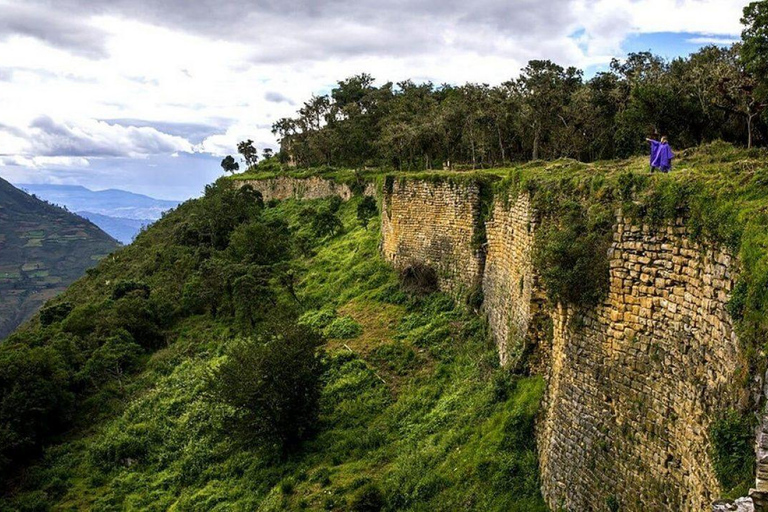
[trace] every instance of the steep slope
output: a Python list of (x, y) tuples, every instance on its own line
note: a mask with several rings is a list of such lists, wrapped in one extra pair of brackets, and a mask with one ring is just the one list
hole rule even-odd
[(47, 300), (58, 294), (106, 255), (118, 247), (116, 241), (90, 222), (55, 206), (46, 203), (23, 192), (0, 178), (0, 339), (4, 338), (32, 314)]
[[(57, 302), (73, 307), (44, 328), (35, 321), (12, 339), (14, 351), (26, 355), (29, 347), (45, 343), (64, 358), (57, 388), (67, 390), (67, 399), (37, 406), (67, 420), (57, 431), (70, 430), (63, 440), (33, 421), (26, 430), (35, 430), (39, 443), (49, 445), (42, 460), (29, 448), (8, 469), (16, 476), (22, 460), (37, 460), (21, 480), (10, 480), (14, 493), (0, 503), (2, 510), (168, 510), (377, 510), (384, 506), (405, 511), (445, 509), (543, 511), (531, 431), (543, 388), (541, 379), (514, 377), (498, 367), (496, 354), (482, 320), (443, 294), (415, 296), (401, 290), (397, 275), (379, 256), (376, 218), (366, 230), (356, 221), (357, 197), (339, 207), (327, 199), (306, 203), (288, 201), (259, 212), (231, 193), (212, 187), (203, 199), (182, 205), (69, 289)], [(323, 330), (328, 338), (316, 434), (284, 458), (277, 457), (233, 425), (234, 411), (210, 398), (210, 374), (229, 358), (230, 348), (245, 337), (259, 336), (278, 315), (288, 315)], [(312, 213), (337, 207), (344, 232), (319, 236), (313, 228)], [(244, 298), (237, 290), (245, 275), (270, 275), (268, 288), (252, 289)], [(288, 234), (292, 242), (287, 254), (272, 250)], [(51, 379), (45, 374), (26, 387), (33, 390)], [(0, 350), (0, 362), (14, 356)], [(214, 237), (199, 239), (200, 228)], [(0, 395), (4, 380), (0, 364)]]

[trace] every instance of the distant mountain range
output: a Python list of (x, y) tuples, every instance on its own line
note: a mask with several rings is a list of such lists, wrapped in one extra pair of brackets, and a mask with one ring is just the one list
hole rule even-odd
[(161, 217), (161, 213), (179, 205), (178, 201), (156, 199), (148, 196), (116, 189), (93, 191), (83, 186), (39, 184), (21, 184), (19, 187), (40, 198), (63, 207), (88, 219), (125, 245), (130, 243), (142, 227), (150, 224)]
[(0, 178), (0, 341), (27, 319), (46, 301), (59, 293), (81, 276), (100, 259), (119, 247), (117, 242), (94, 224), (61, 208), (35, 198)]

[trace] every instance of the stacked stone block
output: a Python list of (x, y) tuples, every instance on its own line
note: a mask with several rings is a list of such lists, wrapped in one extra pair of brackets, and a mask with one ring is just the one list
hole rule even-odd
[[(280, 176), (279, 177), (261, 180), (238, 180), (234, 182), (239, 186), (249, 185), (261, 193), (264, 201), (294, 199), (303, 199), (307, 200), (327, 198), (333, 196), (339, 196), (345, 201), (352, 198), (353, 193), (349, 185), (336, 183), (332, 180), (316, 177), (311, 177), (303, 179)], [(368, 183), (363, 194), (376, 196), (376, 188), (374, 184)]]
[(392, 181), (391, 190), (385, 191), (382, 210), (382, 255), (400, 271), (420, 264), (429, 267), (436, 272), (440, 288), (458, 295), (467, 293), (475, 286), (481, 283), (485, 256), (479, 244), (479, 229), (481, 221), (479, 189), (477, 184), (470, 182), (458, 183), (449, 181), (433, 182), (414, 179)]
[(552, 508), (563, 507), (567, 510), (609, 510), (609, 504), (618, 503), (623, 511), (707, 511), (722, 492), (713, 471), (707, 430), (722, 411), (736, 402), (732, 385), (743, 362), (726, 306), (733, 284), (732, 257), (721, 249), (703, 246), (691, 240), (683, 224), (653, 228), (620, 218), (616, 224), (610, 262), (610, 291), (604, 304), (587, 312), (557, 307), (553, 312), (554, 328), (544, 413), (538, 432), (543, 495)]
[(485, 270), (483, 276), (484, 309), (498, 349), (501, 363), (505, 365), (518, 366), (524, 363), (531, 364), (530, 358), (540, 335), (536, 330), (536, 316), (541, 314), (544, 298), (532, 261), (536, 220), (527, 194), (522, 194), (508, 204), (500, 200), (495, 200), (492, 217), (486, 224), (487, 241)]

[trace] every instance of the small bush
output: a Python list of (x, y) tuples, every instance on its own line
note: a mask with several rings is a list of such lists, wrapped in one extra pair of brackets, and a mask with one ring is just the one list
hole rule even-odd
[(710, 426), (710, 435), (712, 442), (712, 454), (714, 470), (719, 481), (726, 492), (738, 489), (737, 495), (747, 491), (754, 478), (753, 474), (755, 459), (753, 425), (749, 418), (733, 410), (729, 410)]
[(331, 309), (324, 309), (320, 310), (313, 310), (303, 313), (297, 323), (308, 326), (318, 331), (320, 331), (326, 327), (337, 318), (336, 312)]
[(335, 195), (328, 198), (328, 207), (329, 211), (335, 214), (337, 214), (343, 203), (342, 197)]
[(357, 218), (360, 225), (367, 229), (369, 221), (378, 214), (378, 210), (375, 199), (371, 196), (365, 196), (358, 205), (357, 210)]
[(312, 330), (299, 324), (275, 326), (270, 332), (258, 338), (241, 340), (232, 347), (225, 362), (209, 376), (209, 387), (212, 399), (233, 407), (237, 413), (236, 420), (241, 423), (239, 431), (267, 444), (272, 444), (285, 451), (295, 448), (310, 434), (317, 422), (322, 371), (321, 350), (322, 339)]
[(541, 270), (541, 274), (548, 296), (552, 302), (581, 306), (595, 306), (605, 297), (609, 283), (609, 260), (607, 252), (610, 245), (611, 222), (607, 212), (601, 209), (587, 212), (579, 204), (571, 203), (564, 206), (558, 221), (552, 219), (550, 224), (543, 226), (537, 231), (534, 255), (534, 265)]
[(317, 212), (312, 219), (312, 232), (318, 237), (335, 236), (343, 231), (343, 224), (337, 215), (329, 209), (324, 209)]
[(121, 281), (115, 285), (112, 294), (112, 299), (117, 300), (124, 297), (129, 294), (135, 293), (137, 295), (146, 299), (150, 294), (150, 287), (144, 283), (133, 281)]
[(425, 295), (438, 291), (438, 284), (437, 273), (432, 267), (418, 263), (404, 269), (400, 275), (401, 283), (404, 291), (418, 295)]
[(467, 294), (466, 299), (466, 303), (468, 307), (477, 312), (479, 311), (483, 304), (484, 300), (484, 294), (481, 284), (476, 284), (478, 285), (473, 286), (469, 293)]
[(381, 491), (373, 484), (367, 484), (356, 492), (350, 505), (350, 509), (354, 512), (379, 512), (385, 507), (385, 500)]
[(40, 321), (43, 326), (47, 326), (53, 323), (61, 321), (67, 317), (74, 307), (70, 302), (65, 302), (45, 307), (40, 312)]

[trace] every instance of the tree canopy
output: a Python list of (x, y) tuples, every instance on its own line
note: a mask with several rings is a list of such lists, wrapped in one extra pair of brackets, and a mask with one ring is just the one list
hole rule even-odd
[(283, 118), (273, 124), (273, 132), (281, 139), (280, 160), (303, 167), (328, 165), (345, 167), (386, 166), (410, 170), (441, 168), (462, 164), (475, 168), (501, 165), (513, 161), (566, 158), (590, 161), (630, 156), (646, 150), (645, 137), (667, 135), (676, 148), (688, 147), (719, 139), (748, 146), (768, 143), (768, 119), (765, 108), (768, 94), (768, 1), (753, 2), (744, 9), (743, 41), (728, 47), (708, 45), (690, 56), (669, 61), (649, 52), (630, 53), (624, 60), (614, 60), (609, 69), (586, 80), (582, 71), (572, 67), (566, 68), (547, 60), (531, 60), (516, 78), (495, 86), (473, 83), (457, 86), (409, 81), (376, 85), (373, 76), (364, 73), (339, 81), (329, 94), (309, 98), (292, 118)]

